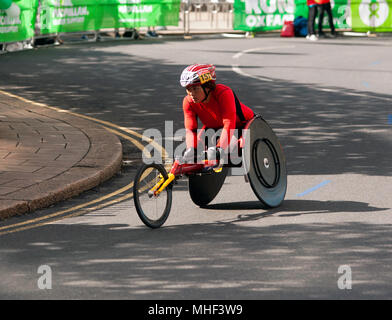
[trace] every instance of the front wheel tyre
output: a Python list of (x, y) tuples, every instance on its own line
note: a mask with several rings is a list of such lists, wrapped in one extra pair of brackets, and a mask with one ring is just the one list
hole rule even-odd
[(158, 196), (147, 194), (162, 178), (167, 179), (168, 175), (163, 165), (159, 164), (144, 164), (138, 171), (135, 177), (133, 189), (134, 202), (137, 213), (139, 217), (145, 225), (151, 228), (159, 228), (164, 224), (168, 217), (170, 212), (172, 201), (172, 184), (168, 185)]

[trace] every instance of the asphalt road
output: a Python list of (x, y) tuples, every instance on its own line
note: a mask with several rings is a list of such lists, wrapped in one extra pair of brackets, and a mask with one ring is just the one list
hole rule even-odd
[[(154, 231), (144, 227), (138, 218), (128, 191), (119, 192), (104, 205), (88, 206), (84, 210), (71, 209), (127, 186), (132, 181), (141, 153), (131, 142), (123, 137), (124, 159), (130, 161), (119, 174), (103, 185), (78, 197), (24, 217), (16, 217), (0, 223), (2, 228), (69, 209), (73, 217), (64, 214), (61, 219), (42, 225), (31, 223), (29, 228), (10, 233), (0, 233), (0, 298), (25, 299), (390, 299), (392, 292), (392, 160), (391, 85), (392, 79), (391, 38), (338, 38), (309, 42), (304, 39), (284, 39), (273, 37), (248, 39), (206, 38), (187, 40), (165, 38), (153, 40), (76, 44), (9, 54), (0, 56), (0, 89), (32, 100), (83, 114), (143, 133), (153, 127), (165, 133), (165, 121), (173, 121), (173, 133), (166, 131), (162, 144), (168, 148), (177, 130), (183, 127), (181, 104), (184, 93), (177, 80), (185, 65), (197, 62), (208, 62), (216, 65), (219, 81), (233, 87), (242, 101), (264, 116), (277, 133), (286, 154), (289, 175), (286, 199), (282, 206), (273, 210), (264, 210), (242, 176), (229, 176), (219, 195), (206, 209), (200, 209), (191, 202), (185, 180), (175, 187), (172, 212), (163, 228)], [(47, 274), (51, 270), (51, 289), (45, 287), (42, 276)]]

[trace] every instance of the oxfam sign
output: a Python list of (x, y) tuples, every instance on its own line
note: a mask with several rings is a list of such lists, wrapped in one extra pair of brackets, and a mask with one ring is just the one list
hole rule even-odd
[(253, 30), (257, 29), (262, 30), (272, 30), (281, 28), (285, 20), (294, 20), (295, 0), (236, 0), (235, 3), (234, 29), (241, 30)]
[[(285, 21), (293, 21), (296, 17), (301, 16), (307, 18), (309, 9), (308, 8), (306, 0), (235, 0), (234, 5), (234, 30), (256, 31), (279, 30), (281, 29)], [(333, 8), (334, 23), (336, 28), (347, 28), (347, 20), (349, 16), (350, 8), (347, 0), (330, 0), (334, 3)]]
[(352, 8), (352, 17), (353, 21), (352, 26), (353, 30), (360, 30), (365, 31), (369, 30), (378, 31), (392, 31), (392, 19), (390, 7), (392, 3), (385, 0), (362, 0), (361, 2), (353, 3), (351, 4)]

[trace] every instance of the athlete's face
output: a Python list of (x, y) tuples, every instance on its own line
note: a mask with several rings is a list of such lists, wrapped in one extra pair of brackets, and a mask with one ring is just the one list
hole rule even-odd
[(199, 103), (203, 101), (206, 97), (206, 95), (203, 89), (200, 85), (194, 85), (196, 86), (191, 86), (187, 88), (186, 89), (187, 94), (191, 97), (194, 103)]

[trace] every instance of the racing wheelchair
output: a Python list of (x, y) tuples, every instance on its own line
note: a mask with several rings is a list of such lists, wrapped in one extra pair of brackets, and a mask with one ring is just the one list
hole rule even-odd
[(200, 207), (204, 207), (210, 203), (220, 191), (230, 168), (237, 167), (242, 169), (246, 181), (250, 183), (252, 190), (265, 208), (272, 208), (280, 206), (285, 197), (287, 186), (286, 160), (280, 142), (270, 126), (259, 114), (248, 121), (238, 140), (239, 156), (241, 161), (234, 164), (232, 160), (223, 164), (218, 160), (202, 160), (195, 163), (184, 163), (179, 159), (175, 159), (169, 172), (164, 165), (155, 163), (145, 164), (140, 167), (135, 177), (133, 189), (134, 204), (139, 217), (145, 225), (151, 228), (160, 228), (168, 218), (172, 204), (172, 194), (174, 182), (184, 176), (188, 177), (189, 194), (193, 202)]

